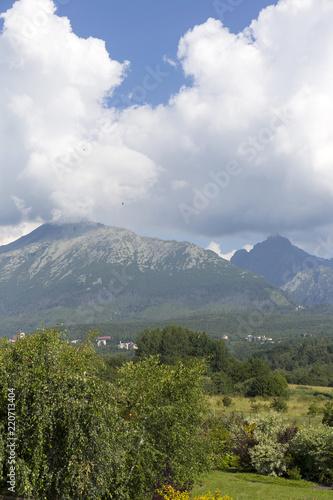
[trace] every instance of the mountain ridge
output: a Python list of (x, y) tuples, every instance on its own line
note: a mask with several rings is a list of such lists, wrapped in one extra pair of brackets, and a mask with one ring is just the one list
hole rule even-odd
[(96, 316), (103, 315), (103, 321), (136, 320), (144, 318), (174, 318), (190, 311), (217, 310), (226, 304), (239, 305), (249, 305), (274, 298), (282, 306), (290, 307), (291, 303), (285, 291), (279, 291), (265, 280), (248, 271), (240, 270), (210, 250), (205, 250), (189, 242), (165, 241), (157, 238), (141, 237), (126, 229), (88, 223), (74, 224), (45, 224), (28, 235), (0, 248), (0, 315), (7, 317), (35, 311), (45, 311), (45, 315), (56, 308), (65, 307), (73, 308), (73, 322), (79, 311), (87, 310), (93, 308)]

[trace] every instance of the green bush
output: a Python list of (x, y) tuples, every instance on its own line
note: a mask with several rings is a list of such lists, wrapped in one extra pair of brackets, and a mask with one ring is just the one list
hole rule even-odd
[(320, 410), (317, 405), (316, 405), (312, 403), (312, 404), (309, 405), (307, 415), (310, 416), (314, 416), (318, 414)]
[(233, 401), (232, 400), (229, 396), (224, 396), (222, 400), (224, 408), (225, 407), (229, 407), (231, 406)]
[(268, 410), (268, 406), (254, 400), (251, 403), (251, 407), (250, 409), (252, 413), (259, 413), (263, 411), (267, 411)]
[(243, 385), (244, 389), (244, 393), (246, 397), (265, 396), (274, 396), (287, 398), (289, 394), (288, 384), (286, 380), (282, 375), (278, 374), (272, 374), (274, 375), (261, 376), (247, 380)]
[(300, 468), (298, 467), (294, 467), (293, 469), (289, 469), (287, 473), (289, 479), (293, 480), (297, 480), (298, 481), (302, 479), (302, 474), (301, 476)]
[(240, 468), (241, 464), (241, 462), (240, 457), (232, 453), (227, 453), (222, 456), (216, 462), (216, 467), (221, 470), (231, 468), (236, 468), (236, 469)]
[(322, 424), (315, 427), (313, 426), (299, 431), (290, 442), (290, 450), (294, 463), (300, 470), (302, 477), (310, 480), (322, 482), (332, 482), (333, 478), (333, 428)]
[(230, 434), (231, 438), (231, 442), (229, 448), (229, 452), (238, 457), (240, 466), (245, 469), (251, 469), (251, 462), (249, 452), (257, 443), (256, 439), (254, 437), (254, 432), (255, 424), (249, 424), (248, 422), (237, 416), (232, 416), (224, 415), (221, 419), (224, 425)]
[(279, 413), (284, 413), (288, 411), (288, 406), (285, 400), (281, 398), (274, 398), (270, 406), (270, 408)]
[(285, 420), (275, 413), (271, 412), (271, 413), (257, 420), (253, 433), (253, 436), (257, 443), (249, 452), (251, 459), (251, 464), (255, 471), (260, 474), (278, 476), (284, 474), (287, 470), (286, 452), (289, 444), (280, 442), (279, 437), (284, 433), (286, 426)]
[(324, 413), (322, 421), (322, 423), (327, 425), (331, 427), (333, 427), (333, 403), (331, 402), (327, 402), (325, 405)]
[(203, 426), (204, 431), (205, 431), (213, 458), (213, 465), (214, 465), (220, 468), (221, 460), (226, 456), (231, 455), (231, 451), (232, 440), (230, 432), (227, 430), (226, 426), (221, 423), (220, 419), (213, 417), (209, 417), (206, 421)]

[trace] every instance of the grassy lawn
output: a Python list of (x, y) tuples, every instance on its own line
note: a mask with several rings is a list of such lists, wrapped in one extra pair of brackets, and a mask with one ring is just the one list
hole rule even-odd
[(235, 472), (219, 471), (215, 471), (197, 481), (194, 488), (191, 492), (192, 497), (210, 492), (214, 493), (217, 487), (220, 490), (221, 496), (228, 495), (235, 500), (308, 500), (333, 499), (333, 490), (324, 490), (316, 489), (316, 484), (301, 480), (297, 481), (269, 476), (261, 476), (256, 474)]

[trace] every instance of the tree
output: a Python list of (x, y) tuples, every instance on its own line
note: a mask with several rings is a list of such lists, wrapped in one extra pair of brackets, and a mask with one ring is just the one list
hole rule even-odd
[(158, 357), (151, 357), (137, 363), (130, 362), (120, 369), (120, 386), (123, 390), (125, 418), (130, 421), (140, 437), (141, 446), (136, 458), (135, 465), (130, 478), (131, 490), (137, 494), (146, 490), (153, 485), (158, 473), (162, 472), (168, 459), (175, 474), (174, 480), (181, 484), (190, 481), (198, 473), (209, 468), (210, 464), (210, 451), (208, 445), (200, 431), (203, 424), (203, 416), (207, 409), (207, 404), (201, 388), (200, 380), (205, 367), (205, 363), (192, 360), (188, 364), (179, 363), (175, 366), (160, 364)]
[[(15, 399), (16, 433), (16, 463), (17, 493), (41, 499), (54, 500), (64, 500), (88, 498), (94, 500), (100, 499), (103, 494), (110, 494), (124, 482), (126, 470), (125, 464), (126, 458), (124, 432), (120, 432), (124, 425), (119, 415), (117, 392), (114, 387), (99, 378), (98, 373), (102, 368), (100, 360), (89, 343), (89, 338), (79, 347), (75, 349), (65, 340), (61, 336), (58, 329), (44, 330), (29, 336), (12, 345), (5, 339), (0, 343), (1, 377), (1, 387), (0, 422), (6, 422), (7, 398), (8, 389), (14, 389)], [(3, 474), (7, 474), (8, 453)]]
[(212, 341), (211, 349), (212, 353), (212, 358), (209, 364), (213, 372), (226, 371), (229, 358), (229, 353), (224, 341), (219, 339)]
[(167, 367), (160, 365), (157, 358), (126, 364), (119, 371), (117, 385), (104, 378), (105, 368), (102, 360), (95, 352), (90, 341), (94, 334), (88, 335), (86, 341), (74, 349), (57, 329), (43, 330), (13, 344), (4, 339), (0, 343), (0, 461), (4, 461), (3, 476), (8, 474), (9, 449), (4, 450), (3, 443), (7, 442), (7, 414), (9, 389), (15, 393), (16, 439), (15, 444), (16, 494), (43, 500), (99, 500), (103, 498), (122, 500), (138, 499), (143, 500), (153, 491), (156, 479), (168, 457), (179, 481), (183, 481), (209, 465), (209, 453), (199, 432), (205, 408), (205, 401), (200, 386), (200, 377), (205, 365), (196, 363)]
[(154, 355), (159, 354), (161, 363), (173, 364), (180, 360), (185, 360), (193, 357), (201, 359), (205, 358), (211, 371), (216, 372), (226, 369), (229, 357), (228, 350), (223, 340), (214, 340), (204, 332), (198, 332), (189, 330), (179, 325), (174, 324), (165, 326), (162, 331), (158, 328), (154, 330), (146, 329), (139, 334), (137, 342), (138, 348), (136, 352), (136, 357), (142, 359), (150, 355)]
[(278, 374), (270, 374), (267, 376), (259, 376), (255, 378), (248, 380), (245, 384), (245, 395), (249, 397), (262, 396), (270, 396), (287, 397), (289, 392), (288, 389), (288, 383), (282, 375)]
[(261, 359), (257, 358), (250, 357), (245, 363), (243, 373), (244, 371), (245, 376), (247, 379), (252, 378), (262, 377), (266, 377), (270, 375), (270, 369), (267, 364), (262, 361)]

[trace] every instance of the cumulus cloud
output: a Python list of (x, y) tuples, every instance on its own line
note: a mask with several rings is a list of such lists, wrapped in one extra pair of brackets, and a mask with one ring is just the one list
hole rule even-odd
[[(230, 261), (234, 254), (236, 253), (237, 249), (233, 250), (232, 251), (225, 254), (222, 253), (221, 246), (220, 244), (214, 241), (213, 241), (205, 248), (214, 252), (222, 258), (226, 260)], [(248, 244), (242, 247), (244, 249), (249, 252), (253, 247), (253, 245)]]
[(16, 224), (23, 220), (63, 218), (96, 218), (104, 210), (115, 210), (125, 201), (133, 201), (144, 197), (157, 176), (158, 168), (154, 161), (124, 144), (116, 129), (116, 112), (106, 107), (105, 102), (125, 76), (129, 62), (120, 63), (111, 59), (103, 41), (94, 38), (82, 39), (73, 33), (68, 18), (56, 16), (54, 3), (50, 0), (21, 0), (14, 3), (13, 7), (1, 16), (4, 20), (3, 31), (0, 36), (0, 68), (1, 72), (0, 113), (0, 139), (2, 147), (0, 153), (1, 176), (0, 193), (0, 225)]
[[(298, 231), (298, 237), (330, 224), (333, 207), (333, 31), (333, 5), (331, 0), (280, 0), (277, 5), (266, 8), (249, 27), (239, 34), (232, 34), (218, 20), (210, 19), (186, 33), (179, 42), (178, 61), (190, 82), (171, 97), (168, 104), (154, 107), (147, 105), (129, 107), (121, 111), (107, 108), (104, 100), (124, 78), (128, 64), (112, 61), (101, 40), (78, 38), (72, 31), (68, 19), (57, 17), (51, 0), (20, 0), (4, 15), (5, 25), (0, 40), (1, 89), (0, 100), (0, 136), (5, 146), (0, 155), (1, 175), (0, 224), (13, 224), (22, 219), (22, 212), (15, 202), (15, 197), (24, 203), (26, 217), (84, 216), (147, 233), (175, 231), (212, 238), (248, 232), (266, 234)], [(162, 77), (157, 73), (155, 82), (159, 84)]]
[[(333, 53), (331, 49), (333, 42), (333, 3), (328, 0), (281, 0), (278, 4), (262, 11), (258, 19), (239, 35), (231, 34), (218, 20), (210, 19), (186, 33), (179, 43), (178, 56), (186, 76), (191, 78), (192, 84), (182, 87), (166, 106), (160, 106), (153, 110), (147, 106), (125, 110), (119, 124), (127, 143), (147, 154), (164, 167), (156, 208), (163, 214), (164, 203), (169, 202), (169, 211), (163, 215), (164, 224), (192, 233), (214, 237), (241, 233), (245, 231), (270, 233), (300, 230), (304, 231), (330, 223), (333, 206), (332, 188), (333, 184)], [(171, 179), (180, 177), (189, 185), (180, 191), (167, 192)]]

